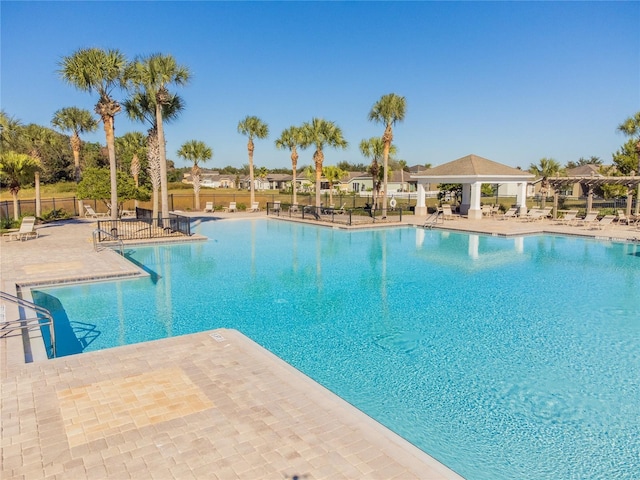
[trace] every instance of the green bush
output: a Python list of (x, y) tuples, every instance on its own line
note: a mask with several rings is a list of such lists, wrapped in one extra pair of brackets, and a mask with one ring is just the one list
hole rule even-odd
[(53, 209), (43, 212), (40, 218), (46, 222), (51, 221), (71, 218), (71, 215), (62, 208), (58, 209)]

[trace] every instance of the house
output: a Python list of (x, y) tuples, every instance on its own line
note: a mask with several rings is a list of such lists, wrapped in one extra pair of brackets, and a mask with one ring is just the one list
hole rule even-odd
[[(235, 188), (235, 175), (221, 174), (217, 171), (202, 169), (200, 175), (200, 186), (206, 188)], [(193, 184), (191, 174), (192, 173), (188, 172), (183, 174), (183, 178), (182, 183)]]

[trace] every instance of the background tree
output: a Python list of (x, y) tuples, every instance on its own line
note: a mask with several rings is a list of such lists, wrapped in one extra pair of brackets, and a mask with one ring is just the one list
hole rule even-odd
[(333, 199), (333, 190), (334, 184), (338, 183), (341, 179), (345, 178), (349, 173), (341, 169), (336, 166), (328, 166), (323, 168), (323, 174), (329, 184), (329, 202), (330, 206), (334, 206)]
[(238, 132), (248, 137), (248, 141), (247, 145), (249, 164), (250, 188), (250, 200), (252, 205), (255, 201), (255, 189), (254, 178), (253, 157), (255, 148), (253, 138), (266, 139), (269, 134), (269, 126), (256, 116), (248, 116), (239, 122), (237, 129)]
[(404, 176), (405, 170), (407, 167), (407, 162), (404, 160), (399, 160), (397, 161), (399, 169), (401, 173), (401, 189), (404, 193), (405, 189)]
[(555, 159), (543, 157), (538, 164), (531, 164), (529, 168), (529, 172), (539, 177), (542, 177), (541, 188), (540, 193), (542, 198), (541, 201), (541, 207), (544, 207), (547, 195), (548, 195), (550, 186), (548, 181), (548, 177), (557, 176), (561, 171), (561, 166)]
[(125, 71), (127, 64), (125, 56), (117, 50), (103, 50), (95, 48), (81, 49), (61, 61), (59, 73), (65, 81), (82, 91), (98, 93), (99, 99), (95, 107), (95, 112), (100, 116), (104, 127), (110, 167), (110, 197), (113, 208), (111, 208), (111, 219), (117, 219), (117, 185), (114, 128), (115, 115), (121, 111), (120, 104), (111, 96), (114, 88), (124, 86), (126, 82)]
[(66, 107), (55, 112), (51, 122), (52, 126), (64, 132), (71, 132), (70, 143), (73, 154), (74, 162), (74, 178), (77, 184), (80, 180), (81, 176), (80, 163), (80, 156), (82, 144), (80, 137), (80, 133), (92, 132), (97, 129), (98, 123), (89, 111), (75, 107)]
[(155, 108), (155, 126), (157, 133), (159, 151), (160, 173), (161, 209), (162, 218), (168, 218), (169, 212), (167, 177), (167, 165), (165, 139), (163, 125), (163, 106), (170, 105), (174, 97), (166, 88), (170, 85), (184, 85), (189, 82), (190, 74), (188, 68), (177, 64), (176, 60), (170, 55), (155, 54), (140, 58), (131, 64), (128, 75), (134, 88), (141, 92), (146, 94), (153, 100), (152, 104)]
[[(140, 174), (143, 168), (143, 164), (146, 165), (146, 138), (142, 132), (135, 131), (127, 133), (121, 137), (116, 138), (116, 150), (121, 161), (121, 170), (130, 171), (137, 189), (140, 185)], [(135, 200), (135, 207), (138, 208), (138, 200)]]
[[(370, 137), (372, 138), (362, 140), (359, 145), (360, 151), (365, 158), (371, 159), (371, 163), (367, 170), (372, 176), (373, 187), (372, 194), (372, 207), (375, 211), (378, 207), (380, 189), (382, 187), (384, 171), (380, 167), (380, 160), (382, 160), (384, 155), (384, 143), (381, 137)], [(391, 145), (389, 149), (389, 154), (393, 157), (396, 153), (396, 149), (395, 145)]]
[(325, 120), (320, 118), (314, 118), (309, 122), (305, 122), (302, 127), (302, 140), (301, 148), (307, 148), (313, 145), (316, 149), (313, 156), (315, 171), (316, 208), (321, 208), (321, 182), (324, 157), (323, 149), (326, 147), (347, 149), (348, 143), (343, 137), (342, 131), (334, 122)]
[(199, 195), (201, 183), (201, 170), (199, 166), (199, 162), (205, 162), (213, 157), (212, 149), (203, 142), (196, 140), (191, 140), (184, 143), (180, 148), (177, 153), (178, 156), (194, 163), (191, 169), (191, 175), (195, 199), (195, 208), (198, 212), (200, 209), (200, 200)]
[(595, 165), (599, 166), (603, 164), (602, 160), (596, 156), (592, 156), (587, 159), (583, 157), (579, 158), (577, 162), (571, 161), (567, 162), (565, 169), (571, 169), (576, 168), (580, 166), (591, 165)]
[(404, 120), (406, 109), (406, 102), (405, 97), (399, 96), (393, 93), (382, 96), (369, 113), (369, 120), (377, 123), (381, 123), (385, 125), (385, 130), (382, 137), (384, 145), (383, 160), (384, 184), (383, 189), (382, 212), (383, 219), (386, 216), (388, 188), (387, 182), (388, 174), (388, 162), (390, 149), (393, 138), (393, 125)]
[[(628, 118), (621, 124), (617, 128), (617, 130), (630, 138), (630, 145), (625, 145), (626, 147), (627, 156), (631, 156), (630, 154), (634, 151), (636, 158), (634, 169), (636, 175), (640, 175), (640, 112), (638, 112)], [(640, 183), (637, 188), (636, 204), (634, 213), (637, 217), (640, 213)], [(614, 154), (614, 161), (616, 160), (616, 156)], [(629, 172), (626, 174), (630, 174), (630, 170)]]
[[(113, 205), (110, 201), (110, 170), (103, 168), (86, 168), (81, 181), (78, 185), (77, 192), (78, 196), (82, 198), (96, 200), (103, 202), (108, 209)], [(124, 201), (129, 200), (136, 200), (145, 201), (150, 198), (149, 192), (145, 189), (136, 187), (134, 181), (126, 172), (117, 171), (117, 183), (119, 203), (116, 206), (116, 216), (121, 212)]]
[(7, 114), (4, 110), (0, 110), (0, 151), (8, 151), (10, 150), (17, 151), (20, 133), (22, 125), (20, 120)]
[[(150, 127), (147, 132), (147, 159), (148, 163), (147, 170), (153, 191), (153, 198), (152, 202), (153, 218), (158, 218), (158, 205), (160, 188), (161, 188), (160, 146), (157, 127), (156, 104), (155, 97), (146, 92), (137, 91), (130, 95), (123, 103), (125, 109), (129, 118), (133, 120), (148, 124)], [(176, 119), (184, 108), (182, 99), (177, 95), (171, 95), (170, 100), (162, 105), (162, 115), (163, 121), (167, 123)]]
[(30, 184), (34, 181), (36, 172), (40, 166), (39, 161), (31, 156), (13, 151), (3, 151), (0, 155), (0, 176), (2, 180), (7, 186), (13, 198), (14, 220), (19, 220), (18, 196), (19, 190), (24, 186)]
[(301, 129), (298, 127), (292, 126), (287, 129), (283, 130), (279, 138), (274, 142), (277, 149), (288, 149), (291, 153), (292, 176), (293, 204), (297, 205), (297, 163), (299, 156), (297, 149), (302, 143), (303, 139)]

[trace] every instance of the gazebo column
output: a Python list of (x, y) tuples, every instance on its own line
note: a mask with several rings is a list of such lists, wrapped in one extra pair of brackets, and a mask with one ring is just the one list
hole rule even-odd
[(525, 215), (528, 211), (526, 203), (527, 183), (523, 182), (517, 184), (516, 204), (519, 209), (518, 214), (521, 215)]
[(417, 187), (417, 202), (414, 214), (418, 215), (427, 216), (427, 211), (425, 199), (426, 192), (425, 191), (425, 184), (418, 180)]
[(470, 184), (463, 184), (462, 195), (462, 203), (460, 207), (460, 212), (463, 216), (466, 214), (469, 219), (476, 220), (482, 218), (482, 211), (480, 206), (481, 188), (482, 182), (475, 182)]
[(627, 194), (626, 211), (626, 215), (628, 219), (631, 215), (633, 199), (633, 187), (629, 185)]

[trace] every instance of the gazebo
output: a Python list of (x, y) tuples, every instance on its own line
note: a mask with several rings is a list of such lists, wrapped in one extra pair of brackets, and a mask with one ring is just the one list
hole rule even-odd
[(417, 195), (416, 215), (427, 215), (425, 200), (425, 185), (431, 183), (462, 183), (462, 202), (460, 206), (460, 213), (468, 216), (469, 219), (482, 219), (482, 212), (480, 202), (482, 184), (505, 184), (510, 183), (517, 184), (516, 204), (526, 213), (526, 203), (527, 183), (534, 178), (533, 174), (471, 154), (450, 162), (412, 175), (412, 179), (417, 180)]

